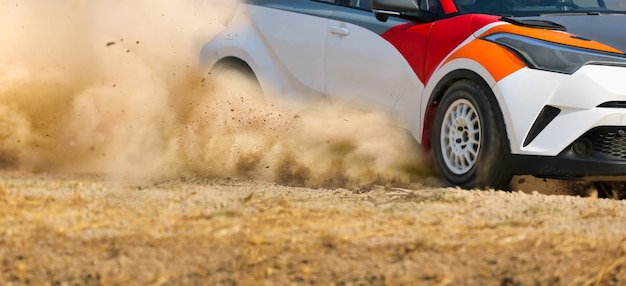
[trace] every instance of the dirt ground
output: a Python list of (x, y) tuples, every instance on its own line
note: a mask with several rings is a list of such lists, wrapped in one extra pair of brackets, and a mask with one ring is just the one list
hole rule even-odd
[[(121, 183), (96, 175), (34, 173), (5, 170), (0, 175), (0, 285), (388, 285), (623, 285), (626, 281), (626, 201), (546, 193), (552, 190), (545, 184), (527, 185), (524, 191), (507, 192), (490, 190), (474, 191), (435, 187), (426, 182), (406, 188), (375, 186), (369, 189), (317, 189), (286, 186), (253, 180), (185, 178), (147, 184)], [(547, 189), (533, 190), (536, 185)]]

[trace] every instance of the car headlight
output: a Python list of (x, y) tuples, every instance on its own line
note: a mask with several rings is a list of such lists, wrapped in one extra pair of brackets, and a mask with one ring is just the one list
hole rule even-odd
[(508, 33), (497, 33), (484, 37), (483, 39), (496, 43), (512, 51), (531, 68), (561, 73), (572, 74), (581, 67), (588, 64), (597, 64), (622, 65), (626, 64), (626, 58), (622, 56), (600, 51), (592, 50), (565, 45)]

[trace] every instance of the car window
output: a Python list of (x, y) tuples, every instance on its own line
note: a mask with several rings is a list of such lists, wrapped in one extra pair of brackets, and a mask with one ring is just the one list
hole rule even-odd
[(315, 2), (320, 2), (334, 4), (340, 4), (336, 2), (340, 2), (340, 0), (311, 0)]
[(350, 0), (349, 2), (349, 6), (352, 7), (353, 7), (366, 10), (371, 10), (370, 1), (371, 0)]
[(344, 6), (348, 6), (351, 0), (313, 0), (311, 1), (321, 2), (325, 2), (334, 4)]
[(371, 11), (371, 9), (370, 0), (313, 0), (315, 1), (331, 3), (342, 6), (356, 8)]
[(438, 2), (440, 1), (434, 0), (420, 0), (419, 6), (420, 4), (420, 10), (423, 10), (431, 12), (437, 12)]

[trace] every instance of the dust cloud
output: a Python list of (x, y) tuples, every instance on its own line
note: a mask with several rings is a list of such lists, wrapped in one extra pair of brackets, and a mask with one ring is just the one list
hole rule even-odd
[(75, 172), (104, 174), (112, 178), (136, 180), (161, 180), (183, 176), (226, 177), (263, 180), (294, 186), (323, 187), (360, 187), (376, 184), (409, 184), (423, 173), (414, 144), (406, 132), (388, 118), (375, 112), (339, 106), (316, 105), (303, 110), (281, 103), (265, 104), (249, 99), (238, 78), (215, 78), (197, 71), (197, 58), (201, 45), (222, 29), (234, 6), (230, 0), (198, 0), (178, 1), (156, 0), (103, 0), (85, 1), (5, 0), (0, 3), (0, 167), (36, 172)]

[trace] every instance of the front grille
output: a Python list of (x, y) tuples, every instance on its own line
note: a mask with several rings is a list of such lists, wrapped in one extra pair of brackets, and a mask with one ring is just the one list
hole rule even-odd
[(585, 137), (591, 141), (593, 151), (601, 153), (615, 158), (616, 159), (626, 160), (626, 127), (601, 127), (591, 130)]

